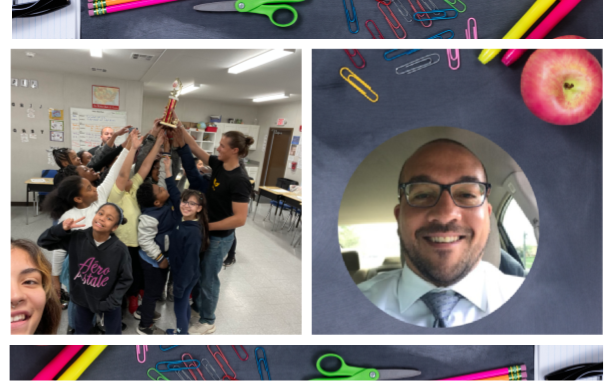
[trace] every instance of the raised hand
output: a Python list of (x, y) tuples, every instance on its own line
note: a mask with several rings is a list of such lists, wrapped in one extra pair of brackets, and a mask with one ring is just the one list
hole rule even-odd
[(128, 125), (114, 132), (114, 134), (117, 138), (117, 136), (121, 136), (127, 133), (128, 133), (129, 129), (133, 127), (130, 125)]
[(84, 227), (87, 225), (83, 224), (79, 224), (77, 223), (85, 219), (85, 216), (77, 220), (75, 220), (71, 218), (67, 219), (62, 222), (62, 226), (65, 231), (69, 231), (76, 228)]
[(148, 133), (151, 134), (153, 136), (157, 136), (160, 130), (163, 130), (163, 126), (160, 123), (162, 119), (163, 118), (157, 118), (156, 120), (155, 118), (151, 131)]

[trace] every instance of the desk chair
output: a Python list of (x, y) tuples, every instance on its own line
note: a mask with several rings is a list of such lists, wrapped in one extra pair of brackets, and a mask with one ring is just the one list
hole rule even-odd
[(271, 200), (270, 202), (270, 206), (268, 214), (266, 216), (263, 221), (266, 222), (267, 219), (270, 219), (273, 206), (275, 206), (274, 219), (272, 223), (272, 229), (270, 230), (274, 231), (275, 229), (276, 224), (277, 220), (277, 213), (281, 207), (281, 212), (278, 213), (280, 217), (283, 210), (287, 210), (291, 209), (291, 207), (285, 204), (285, 197), (281, 195), (278, 195), (276, 199), (277, 200)]
[[(40, 204), (39, 200), (40, 196), (45, 196), (50, 192), (33, 192), (34, 194), (34, 200), (35, 216), (38, 216), (39, 204)], [(58, 171), (54, 169), (47, 169), (42, 171), (41, 177), (44, 178), (54, 178)]]

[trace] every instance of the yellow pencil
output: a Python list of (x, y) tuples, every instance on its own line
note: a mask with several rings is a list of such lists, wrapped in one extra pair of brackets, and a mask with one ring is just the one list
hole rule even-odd
[[(532, 6), (502, 39), (520, 39), (530, 28), (553, 4), (557, 0), (537, 0)], [(479, 56), (479, 61), (486, 64), (498, 55), (502, 49), (484, 49)]]
[(107, 345), (92, 345), (87, 348), (79, 358), (57, 379), (60, 380), (77, 380), (81, 375), (102, 352), (106, 349)]

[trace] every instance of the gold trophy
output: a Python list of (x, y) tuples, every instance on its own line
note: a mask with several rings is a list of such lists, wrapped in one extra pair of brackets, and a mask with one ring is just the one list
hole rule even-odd
[(178, 101), (178, 96), (182, 89), (182, 84), (179, 78), (176, 78), (172, 85), (173, 89), (170, 93), (168, 102), (165, 113), (161, 122), (161, 124), (167, 127), (176, 128), (177, 119), (172, 120), (172, 115), (176, 105)]

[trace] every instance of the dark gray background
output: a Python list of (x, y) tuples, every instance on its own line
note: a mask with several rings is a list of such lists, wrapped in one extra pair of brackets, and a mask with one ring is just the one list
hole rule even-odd
[[(503, 367), (523, 363), (527, 365), (528, 379), (532, 379), (534, 374), (534, 346), (274, 346), (264, 346), (272, 380), (310, 379), (322, 377), (314, 366), (319, 356), (328, 353), (335, 353), (343, 357), (348, 365), (361, 367), (388, 368), (417, 368), (423, 372), (418, 379), (437, 379)], [(179, 360), (183, 353), (188, 352), (196, 359), (206, 358), (213, 366), (217, 366), (205, 345), (199, 346), (180, 346), (167, 352), (162, 352), (158, 346), (149, 346), (146, 363), (140, 365), (135, 358), (135, 346), (109, 346), (83, 374), (80, 379), (148, 379), (145, 372), (159, 361)], [(11, 346), (10, 353), (11, 362), (10, 379), (24, 379), (31, 380), (64, 346)], [(244, 362), (238, 359), (231, 346), (223, 345), (221, 349), (240, 380), (260, 379), (254, 354), (255, 346), (245, 346), (250, 358)], [(181, 379), (173, 372), (163, 373), (170, 379)], [(329, 364), (324, 362), (324, 366), (334, 369), (334, 361)], [(203, 371), (205, 378), (211, 379), (207, 373)]]
[[(423, 51), (388, 62), (383, 59), (383, 50), (360, 50), (367, 63), (366, 69), (356, 70), (342, 50), (313, 50), (313, 215), (317, 221), (313, 226), (313, 263), (312, 270), (313, 334), (602, 334), (602, 255), (602, 104), (587, 121), (573, 126), (556, 126), (541, 121), (527, 109), (520, 94), (520, 78), (527, 54), (509, 69), (497, 59), (485, 66), (478, 62), (479, 50), (461, 50), (461, 67), (457, 72), (448, 69), (446, 50)], [(446, 329), (423, 328), (397, 320), (379, 309), (363, 296), (347, 272), (340, 254), (338, 236), (338, 212), (345, 187), (358, 165), (377, 146), (405, 131), (426, 126), (447, 126), (467, 129), (488, 138), (512, 156), (525, 173), (535, 193), (540, 215), (540, 239), (537, 259), (523, 285), (507, 303), (488, 317), (472, 324)], [(379, 94), (379, 102), (371, 103), (340, 77), (339, 69), (348, 66)], [(434, 52), (441, 54), (441, 62), (411, 75), (396, 75), (394, 69), (404, 63)], [(601, 63), (603, 51), (591, 51)]]
[[(342, 0), (308, 0), (292, 4), (300, 15), (295, 25), (284, 28), (274, 26), (265, 15), (233, 12), (225, 13), (197, 12), (192, 7), (212, 0), (184, 0), (94, 17), (88, 16), (87, 0), (81, 0), (81, 39), (117, 38), (158, 39), (222, 38), (245, 39), (257, 38), (262, 39), (319, 39), (330, 38), (339, 39), (372, 38), (364, 26), (365, 20), (374, 19), (385, 38), (395, 38), (379, 9), (375, 0), (353, 0), (361, 27), (358, 34), (349, 34)], [(405, 28), (409, 39), (425, 38), (446, 29), (453, 29), (457, 38), (465, 38), (464, 31), (468, 18), (473, 17), (477, 20), (479, 39), (502, 38), (506, 33), (529, 8), (535, 0), (466, 0), (467, 10), (459, 15), (457, 19), (436, 21), (430, 28), (424, 28), (415, 21), (409, 24), (403, 20), (393, 4), (391, 7)], [(583, 0), (550, 34), (549, 38), (570, 34), (596, 39), (603, 39), (603, 0)], [(443, 0), (432, 0), (440, 9), (449, 8)], [(288, 13), (279, 18), (278, 22), (285, 23), (290, 20)], [(405, 7), (410, 10), (407, 0), (400, 0)]]

